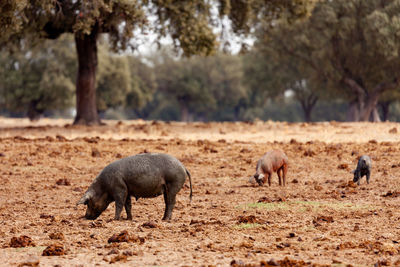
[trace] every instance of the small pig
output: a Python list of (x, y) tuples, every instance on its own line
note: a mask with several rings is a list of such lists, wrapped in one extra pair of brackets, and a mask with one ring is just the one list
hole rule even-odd
[(357, 167), (353, 172), (354, 174), (353, 182), (356, 183), (356, 181), (359, 186), (360, 184), (360, 180), (365, 174), (368, 185), (369, 184), (371, 168), (372, 168), (372, 163), (370, 158), (368, 155), (364, 155), (362, 156), (361, 156), (358, 162)]
[(268, 178), (268, 185), (271, 186), (271, 176), (273, 172), (277, 172), (279, 179), (279, 185), (285, 186), (287, 169), (288, 167), (288, 158), (283, 151), (279, 150), (273, 150), (264, 154), (262, 158), (258, 162), (256, 168), (256, 173), (254, 174), (254, 178), (259, 185), (263, 185)]
[(171, 155), (158, 153), (144, 153), (118, 160), (105, 167), (95, 179), (77, 204), (82, 204), (87, 205), (85, 218), (93, 220), (97, 218), (108, 206), (111, 202), (115, 201), (115, 219), (119, 220), (123, 207), (125, 207), (128, 221), (132, 219), (131, 206), (131, 196), (135, 196), (136, 200), (140, 198), (152, 198), (163, 194), (166, 207), (162, 220), (170, 220), (175, 203), (177, 194), (182, 187), (188, 174), (190, 185), (190, 201), (192, 198), (192, 187), (191, 176), (189, 172), (180, 161)]

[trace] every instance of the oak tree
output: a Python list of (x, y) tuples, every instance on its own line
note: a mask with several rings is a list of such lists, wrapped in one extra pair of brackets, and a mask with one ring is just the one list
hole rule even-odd
[(147, 32), (150, 30), (156, 33), (159, 37), (170, 36), (176, 48), (180, 48), (183, 55), (188, 56), (194, 54), (208, 55), (214, 51), (217, 45), (217, 38), (213, 27), (217, 25), (222, 19), (227, 18), (232, 22), (232, 30), (237, 34), (247, 34), (260, 17), (268, 17), (272, 19), (281, 16), (295, 17), (302, 16), (305, 12), (308, 0), (270, 0), (266, 1), (220, 0), (211, 1), (201, 0), (186, 1), (174, 0), (152, 0), (130, 1), (108, 0), (5, 0), (0, 2), (0, 29), (2, 33), (0, 40), (0, 45), (3, 46), (11, 41), (20, 42), (34, 41), (39, 38), (55, 39), (65, 33), (73, 33), (75, 40), (78, 63), (78, 72), (76, 82), (76, 104), (77, 112), (74, 124), (100, 124), (96, 104), (96, 74), (98, 61), (97, 56), (97, 41), (100, 34), (107, 34), (112, 45), (115, 50), (123, 50), (130, 46), (136, 47), (136, 38), (139, 31)]

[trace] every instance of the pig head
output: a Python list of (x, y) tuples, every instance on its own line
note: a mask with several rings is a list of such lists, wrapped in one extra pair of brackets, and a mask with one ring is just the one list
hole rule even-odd
[(85, 218), (91, 220), (98, 218), (101, 214), (108, 206), (112, 201), (112, 200), (106, 192), (97, 192), (91, 188), (89, 188), (82, 197), (77, 203), (77, 205), (84, 204), (82, 205), (87, 205), (87, 209), (85, 214)]

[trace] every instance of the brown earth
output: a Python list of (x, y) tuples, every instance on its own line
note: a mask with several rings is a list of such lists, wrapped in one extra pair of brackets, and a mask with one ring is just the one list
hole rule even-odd
[[(342, 266), (400, 265), (400, 142), (400, 134), (392, 129), (400, 127), (397, 123), (329, 123), (300, 124), (267, 122), (243, 123), (172, 123), (137, 121), (107, 121), (105, 126), (89, 128), (72, 126), (63, 120), (43, 120), (35, 125), (23, 120), (0, 119), (0, 266), (53, 266), (57, 264), (64, 266), (124, 265), (137, 266), (230, 266), (258, 265), (305, 266), (331, 265)], [(194, 195), (190, 205), (188, 183), (179, 193), (171, 222), (160, 221), (164, 211), (163, 197), (133, 201), (133, 220), (113, 221), (114, 209), (113, 203), (95, 222), (83, 219), (86, 207), (74, 205), (95, 177), (107, 164), (120, 158), (143, 152), (160, 152), (172, 154), (182, 161), (192, 174)], [(269, 149), (283, 149), (290, 160), (286, 187), (279, 187), (276, 173), (272, 178), (272, 187), (249, 184), (249, 177), (254, 173), (256, 161)], [(360, 186), (353, 184), (351, 172), (361, 154), (371, 155), (373, 166), (370, 185), (363, 177)], [(15, 248), (12, 241), (22, 236), (32, 239), (29, 246)], [(108, 242), (113, 235), (116, 241)]]

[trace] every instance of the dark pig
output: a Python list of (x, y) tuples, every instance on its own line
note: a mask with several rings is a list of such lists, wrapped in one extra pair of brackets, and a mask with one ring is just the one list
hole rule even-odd
[(353, 182), (358, 184), (359, 185), (360, 185), (360, 181), (363, 176), (366, 176), (367, 183), (369, 184), (370, 176), (372, 165), (372, 163), (370, 158), (368, 155), (364, 155), (360, 157), (357, 164), (357, 167), (353, 172), (354, 175)]
[(158, 153), (145, 153), (121, 159), (112, 163), (105, 167), (95, 179), (77, 204), (82, 204), (87, 205), (85, 218), (94, 220), (106, 209), (111, 202), (115, 201), (115, 219), (118, 220), (124, 206), (127, 214), (127, 219), (132, 219), (131, 206), (131, 196), (135, 196), (136, 200), (140, 198), (152, 198), (163, 194), (166, 207), (162, 220), (170, 220), (171, 216), (176, 200), (176, 196), (182, 187), (188, 174), (190, 185), (190, 202), (192, 198), (192, 187), (191, 176), (189, 172), (180, 161), (171, 155)]
[(259, 185), (263, 185), (267, 180), (270, 187), (271, 185), (271, 177), (272, 173), (277, 172), (279, 180), (279, 185), (285, 186), (286, 180), (286, 175), (288, 167), (288, 158), (283, 151), (279, 150), (273, 150), (264, 154), (262, 158), (258, 162), (256, 168), (256, 173), (254, 174), (254, 178)]

